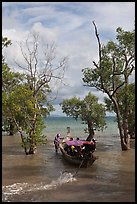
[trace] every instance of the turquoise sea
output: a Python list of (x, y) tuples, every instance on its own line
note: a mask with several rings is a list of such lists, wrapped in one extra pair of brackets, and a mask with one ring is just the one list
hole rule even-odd
[[(49, 140), (54, 138), (54, 136), (58, 133), (60, 133), (63, 137), (66, 136), (67, 131), (67, 127), (70, 127), (71, 131), (71, 135), (75, 138), (78, 137), (82, 139), (84, 139), (89, 135), (83, 130), (87, 128), (87, 126), (86, 124), (82, 124), (82, 122), (80, 119), (76, 120), (70, 117), (51, 117), (51, 116), (45, 119), (45, 123), (46, 127), (43, 132), (47, 137)], [(111, 140), (113, 137), (117, 137), (119, 133), (118, 130), (116, 119), (116, 118), (111, 116), (107, 117), (106, 118), (106, 125), (107, 127), (102, 131), (95, 130), (95, 137), (96, 139), (100, 138), (100, 141), (102, 137), (102, 140), (106, 137)]]

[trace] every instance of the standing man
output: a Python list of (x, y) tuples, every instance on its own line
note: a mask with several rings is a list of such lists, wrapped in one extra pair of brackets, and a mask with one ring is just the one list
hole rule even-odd
[(58, 153), (59, 145), (60, 141), (61, 137), (60, 139), (60, 134), (58, 133), (55, 137), (54, 141), (55, 149), (56, 153)]

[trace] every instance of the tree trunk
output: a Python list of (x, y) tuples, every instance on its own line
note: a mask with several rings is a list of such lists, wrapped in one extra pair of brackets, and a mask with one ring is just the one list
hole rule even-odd
[(86, 140), (89, 141), (91, 141), (93, 139), (94, 135), (93, 125), (91, 121), (88, 121), (87, 125), (88, 123), (88, 130), (89, 134)]
[(130, 136), (128, 132), (128, 121), (126, 117), (124, 120), (123, 128), (124, 126), (124, 142), (126, 143), (127, 147), (127, 149), (130, 149)]
[(14, 116), (13, 119), (17, 128), (17, 129), (19, 132), (21, 136), (22, 143), (25, 151), (25, 154), (28, 155), (27, 146), (26, 139), (23, 135), (22, 130), (19, 126)]
[(117, 101), (114, 96), (112, 96), (112, 100), (114, 104), (116, 112), (118, 124), (119, 134), (120, 132), (121, 145), (122, 151), (125, 151), (129, 149), (127, 143), (125, 143), (124, 134), (123, 124), (122, 121), (120, 113), (120, 111)]
[[(34, 111), (33, 120), (33, 124), (29, 134), (30, 141), (30, 145), (29, 154), (35, 154), (37, 148), (35, 138), (34, 140), (34, 136), (36, 128), (36, 120), (37, 116), (36, 111)], [(34, 107), (35, 105), (35, 109), (37, 105), (35, 103)]]
[(22, 131), (19, 131), (21, 136), (23, 147), (24, 145), (25, 154), (28, 155), (29, 154), (27, 150), (27, 148), (26, 137), (25, 139), (22, 133)]
[(29, 153), (27, 154), (35, 154), (36, 152), (36, 148), (37, 150), (36, 144), (33, 142), (30, 146)]
[(125, 92), (124, 101), (125, 105), (124, 116), (123, 124), (124, 132), (124, 140), (127, 145), (127, 148), (130, 149), (130, 140), (129, 133), (128, 122), (129, 112), (128, 108), (129, 110), (128, 105), (128, 100), (127, 89), (128, 81), (127, 70), (126, 70), (125, 74), (124, 78), (125, 76)]
[(14, 131), (14, 125), (12, 121), (10, 124), (10, 125), (9, 135), (12, 136), (13, 136), (15, 132)]

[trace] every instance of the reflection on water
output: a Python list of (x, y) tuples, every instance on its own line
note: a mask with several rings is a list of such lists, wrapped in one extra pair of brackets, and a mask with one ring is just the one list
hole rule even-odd
[(68, 202), (66, 201), (75, 202), (109, 202), (113, 201), (120, 202), (135, 202), (135, 156), (134, 141), (131, 141), (131, 150), (127, 151), (121, 151), (119, 138), (113, 137), (110, 141), (109, 137), (105, 142), (102, 138), (97, 137), (97, 146), (96, 155), (100, 157), (94, 163), (90, 168), (80, 168), (80, 169), (75, 177), (73, 176), (78, 168), (67, 163), (62, 157), (61, 153), (56, 154), (54, 149), (53, 140), (49, 141), (46, 145), (39, 147), (36, 155), (30, 155), (26, 156), (20, 146), (20, 138), (16, 136), (12, 137), (3, 136), (2, 141), (2, 182), (3, 186), (2, 190), (3, 194), (2, 197), (3, 201), (16, 202), (53, 202)]

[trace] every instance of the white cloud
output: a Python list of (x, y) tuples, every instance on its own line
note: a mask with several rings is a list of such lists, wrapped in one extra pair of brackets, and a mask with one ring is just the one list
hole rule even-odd
[[(92, 22), (94, 20), (96, 22), (100, 36), (101, 41), (104, 43), (111, 39), (114, 40), (116, 28), (121, 27), (126, 30), (130, 30), (134, 29), (135, 19), (135, 2), (2, 2), (2, 35), (12, 39), (12, 46), (8, 47), (5, 51), (6, 56), (8, 56), (7, 61), (11, 67), (15, 67), (13, 59), (17, 59), (19, 62), (23, 63), (22, 57), (16, 42), (18, 42), (26, 39), (29, 32), (34, 31), (38, 31), (42, 39), (48, 42), (55, 42), (57, 45), (57, 53), (59, 57), (69, 56), (69, 61), (68, 68), (65, 73), (64, 81), (67, 86), (58, 85), (59, 89), (58, 98), (54, 103), (59, 103), (64, 98), (75, 96), (84, 97), (89, 91), (93, 91), (94, 94), (99, 97), (99, 101), (102, 102), (104, 95), (94, 89), (88, 88), (83, 86), (82, 77), (82, 68), (93, 66), (92, 62), (93, 60), (98, 61), (98, 47)], [(62, 112), (57, 105), (56, 113)]]

